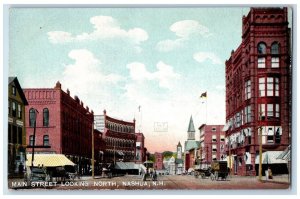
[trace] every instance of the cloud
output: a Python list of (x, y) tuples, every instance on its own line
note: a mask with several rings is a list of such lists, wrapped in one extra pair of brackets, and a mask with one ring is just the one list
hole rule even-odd
[(171, 82), (172, 80), (180, 78), (180, 75), (174, 72), (173, 67), (164, 63), (164, 62), (161, 61), (156, 64), (157, 71), (152, 73), (147, 70), (145, 65), (143, 63), (135, 62), (128, 64), (127, 67), (129, 70), (131, 79), (136, 81), (151, 80), (157, 80), (159, 83), (159, 87), (164, 88), (170, 89), (172, 86)]
[(222, 62), (218, 56), (217, 57), (214, 53), (208, 52), (198, 52), (194, 54), (193, 57), (197, 62), (201, 63), (206, 61), (209, 60), (214, 64), (222, 64)]
[(184, 21), (179, 21), (170, 26), (170, 30), (175, 33), (178, 37), (185, 38), (187, 38), (194, 34), (195, 35), (201, 35), (203, 36), (208, 35), (209, 31), (210, 30), (206, 27), (202, 25), (197, 21), (193, 20), (182, 20)]
[(85, 32), (78, 35), (72, 35), (72, 33), (61, 31), (54, 31), (48, 32), (48, 38), (50, 42), (56, 44), (60, 43), (77, 42), (86, 41), (101, 40), (105, 40), (119, 38), (130, 41), (135, 44), (139, 44), (144, 41), (148, 40), (148, 33), (144, 30), (140, 28), (132, 28), (127, 31), (121, 28), (117, 20), (109, 16), (95, 16), (89, 19), (94, 28), (94, 31), (90, 33)]
[(209, 29), (205, 26), (201, 25), (198, 21), (192, 20), (182, 20), (184, 21), (179, 21), (175, 23), (170, 26), (170, 30), (175, 33), (175, 34), (178, 38), (173, 40), (169, 39), (157, 42), (156, 49), (159, 51), (164, 52), (168, 52), (178, 48), (182, 47), (185, 41), (189, 40), (191, 36), (198, 36), (207, 37), (211, 34), (209, 34)]

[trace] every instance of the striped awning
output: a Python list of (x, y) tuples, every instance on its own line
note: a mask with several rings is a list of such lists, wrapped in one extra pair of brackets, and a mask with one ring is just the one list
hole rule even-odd
[[(32, 166), (36, 166), (53, 167), (64, 166), (68, 165), (73, 166), (76, 165), (64, 155), (62, 154), (35, 154), (34, 157), (34, 165)], [(32, 164), (32, 156), (31, 154), (27, 154), (26, 166), (31, 166)]]

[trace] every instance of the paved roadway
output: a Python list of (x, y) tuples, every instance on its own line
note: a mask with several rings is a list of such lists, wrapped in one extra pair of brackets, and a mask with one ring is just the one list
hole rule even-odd
[[(142, 181), (140, 176), (131, 176), (115, 177), (110, 179), (106, 178), (97, 178), (93, 179), (90, 177), (83, 177), (72, 182), (45, 184), (33, 184), (35, 188), (27, 188), (22, 185), (15, 182), (22, 182), (22, 179), (16, 180), (9, 180), (9, 188), (15, 188), (11, 191), (18, 190), (34, 190), (38, 189), (40, 191), (44, 189), (51, 191), (48, 189), (59, 190), (179, 190), (200, 190), (227, 189), (231, 190), (236, 189), (247, 189), (245, 190), (254, 189), (263, 189), (261, 190), (270, 189), (287, 189), (291, 186), (289, 185), (287, 176), (275, 176), (273, 180), (265, 181), (262, 182), (258, 181), (257, 177), (236, 177), (238, 176), (231, 177), (226, 180), (213, 181), (210, 179), (206, 179), (196, 178), (193, 176), (159, 176), (157, 181), (153, 181), (149, 179), (146, 181)], [(43, 188), (43, 185), (46, 185), (46, 188)]]

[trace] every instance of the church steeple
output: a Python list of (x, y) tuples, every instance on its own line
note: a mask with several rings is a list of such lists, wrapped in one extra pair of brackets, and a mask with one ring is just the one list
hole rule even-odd
[(177, 146), (177, 159), (182, 159), (182, 147), (180, 141)]
[(188, 131), (188, 140), (195, 140), (195, 130), (193, 121), (192, 116), (193, 115), (191, 115), (189, 123), (188, 129), (187, 133)]

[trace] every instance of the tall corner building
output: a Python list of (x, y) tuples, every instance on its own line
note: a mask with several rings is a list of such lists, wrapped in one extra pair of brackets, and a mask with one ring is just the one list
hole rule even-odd
[(226, 62), (226, 124), (224, 128), (226, 132), (227, 153), (231, 169), (233, 174), (242, 175), (258, 175), (260, 133), (262, 133), (262, 159), (263, 171), (270, 166), (274, 174), (287, 172), (285, 163), (275, 158), (290, 144), (291, 132), (291, 68), (290, 55), (291, 51), (290, 40), (290, 30), (288, 26), (288, 8), (251, 8), (249, 14), (242, 19), (242, 42), (236, 50), (231, 52), (231, 56)]

